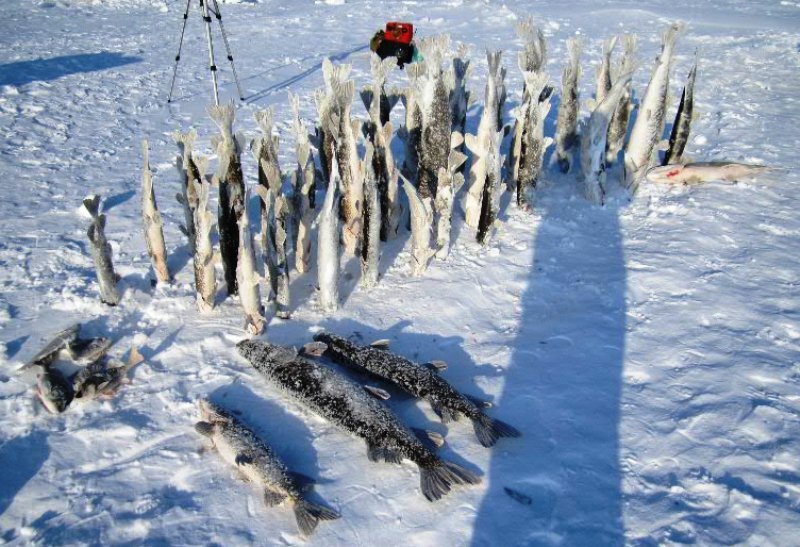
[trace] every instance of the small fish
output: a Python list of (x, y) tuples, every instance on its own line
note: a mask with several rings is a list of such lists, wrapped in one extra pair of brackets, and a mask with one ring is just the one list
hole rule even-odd
[(338, 364), (363, 372), (367, 372), (389, 382), (415, 397), (428, 400), (434, 410), (444, 423), (457, 419), (461, 415), (467, 416), (473, 423), (475, 433), (480, 443), (487, 448), (493, 446), (500, 437), (519, 437), (520, 433), (513, 427), (501, 421), (487, 417), (473, 400), (459, 392), (438, 374), (440, 368), (433, 364), (429, 366), (423, 366), (388, 351), (384, 348), (372, 346), (359, 346), (339, 336), (329, 333), (317, 333), (313, 339), (324, 344), (324, 354)]
[(122, 363), (115, 359), (109, 359), (91, 364), (76, 373), (71, 380), (75, 402), (86, 402), (99, 398), (105, 398), (113, 396), (128, 379), (127, 375), (130, 369), (142, 362), (144, 359), (134, 345), (131, 349), (126, 363)]
[(338, 203), (335, 198), (340, 180), (336, 158), (334, 157), (332, 163), (331, 176), (324, 202), (317, 221), (318, 225), (317, 260), (317, 275), (319, 291), (319, 303), (324, 312), (331, 313), (337, 310), (338, 304), (338, 287), (339, 265)]
[[(216, 286), (215, 253), (212, 241), (212, 233), (215, 223), (213, 214), (208, 210), (208, 203), (211, 184), (201, 178), (193, 182), (198, 200), (197, 206), (193, 212), (195, 231), (195, 246), (193, 256), (193, 266), (195, 281), (196, 302), (198, 309), (202, 312), (208, 312), (212, 310), (215, 304)], [(197, 165), (201, 173), (205, 173), (209, 161), (205, 158), (198, 158)]]
[(579, 109), (579, 96), (578, 85), (581, 74), (580, 58), (582, 47), (581, 37), (574, 37), (567, 40), (567, 46), (569, 54), (569, 60), (563, 71), (561, 99), (557, 114), (557, 126), (555, 140), (555, 158), (560, 169), (564, 173), (569, 172), (573, 163), (574, 151), (578, 144), (577, 128)]
[[(632, 97), (630, 81), (626, 86), (612, 117), (609, 127), (607, 141), (606, 164), (610, 165), (616, 162), (620, 151), (624, 148), (630, 114), (633, 108), (631, 102)], [(634, 72), (636, 65), (635, 57), (636, 39), (635, 35), (625, 34), (623, 38), (623, 54), (612, 78), (612, 82), (621, 75)]]
[(695, 53), (695, 61), (693, 66), (689, 73), (685, 87), (684, 86), (681, 99), (671, 132), (669, 142), (669, 147), (663, 161), (662, 165), (675, 164), (679, 164), (689, 137), (693, 112), (693, 93), (697, 69), (697, 58)]
[(490, 140), (485, 159), (487, 176), (483, 189), (483, 197), (481, 201), (481, 211), (478, 224), (476, 237), (478, 242), (483, 245), (487, 243), (495, 225), (499, 208), (498, 192), (502, 181), (501, 171), (504, 158), (500, 154), (500, 148), (503, 137), (503, 132), (496, 132)]
[(410, 182), (401, 175), (403, 188), (408, 199), (410, 210), (412, 237), (411, 268), (413, 276), (421, 276), (426, 270), (429, 262), (435, 251), (431, 247), (431, 243), (433, 212), (430, 198), (423, 200)]
[(735, 181), (751, 178), (780, 169), (763, 165), (754, 165), (720, 161), (714, 162), (702, 162), (683, 164), (673, 164), (654, 167), (648, 170), (646, 176), (647, 180), (654, 183), (671, 184), (694, 184), (717, 180), (728, 181)]
[(616, 35), (611, 38), (604, 41), (602, 52), (602, 61), (597, 70), (596, 77), (597, 89), (595, 99), (595, 105), (599, 105), (606, 97), (610, 91), (612, 86), (611, 75), (611, 56), (618, 40)]
[(389, 463), (401, 463), (404, 458), (411, 460), (419, 466), (421, 475), (420, 482), (423, 495), (430, 501), (438, 500), (458, 484), (479, 484), (480, 478), (473, 473), (451, 462), (443, 460), (430, 449), (382, 403), (368, 393), (359, 385), (328, 368), (300, 357), (296, 350), (263, 342), (247, 340), (237, 343), (237, 350), (260, 373), (273, 384), (318, 414), (344, 430), (365, 440), (367, 444), (368, 456), (371, 461), (385, 461)]
[(99, 213), (100, 203), (100, 196), (94, 195), (85, 198), (82, 203), (93, 219), (87, 233), (90, 243), (100, 290), (100, 298), (103, 303), (112, 306), (118, 305), (121, 298), (117, 286), (119, 278), (114, 269), (111, 246), (108, 242), (105, 235), (106, 215)]
[(310, 502), (305, 498), (304, 491), (311, 484), (311, 479), (290, 471), (269, 446), (262, 441), (251, 429), (232, 413), (207, 400), (200, 400), (199, 405), (202, 421), (195, 423), (195, 431), (209, 439), (222, 459), (235, 468), (247, 480), (263, 490), (264, 502), (269, 507), (276, 506), (288, 500), (294, 505), (294, 512), (298, 527), (305, 537), (313, 533), (320, 520), (334, 520), (340, 518), (340, 513), (321, 505)]
[(112, 343), (111, 339), (104, 337), (84, 339), (77, 338), (67, 346), (66, 351), (70, 359), (77, 364), (82, 365), (87, 365), (95, 362), (102, 358), (106, 354)]
[(158, 210), (154, 192), (152, 175), (149, 162), (148, 141), (144, 140), (142, 144), (144, 163), (142, 174), (142, 210), (145, 240), (156, 278), (159, 283), (168, 283), (171, 278), (166, 262), (167, 253), (164, 239), (162, 218)]
[(64, 412), (74, 398), (74, 392), (66, 376), (59, 370), (48, 364), (41, 364), (43, 371), (38, 377), (37, 386), (37, 395), (46, 409), (53, 414), (58, 414)]
[(272, 218), (274, 239), (272, 243), (275, 253), (275, 264), (277, 272), (276, 283), (276, 297), (277, 317), (284, 319), (289, 319), (291, 314), (290, 305), (290, 266), (288, 260), (288, 227), (291, 214), (291, 208), (289, 200), (282, 191), (275, 199)]
[[(246, 190), (242, 204), (243, 209), (238, 223), (239, 229), (239, 245), (237, 263), (236, 276), (240, 302), (245, 314), (245, 328), (251, 335), (258, 335), (262, 333), (264, 328), (264, 312), (260, 292), (260, 277), (256, 272), (256, 260), (247, 212), (247, 205), (250, 191)], [(259, 186), (258, 191), (264, 188)]]

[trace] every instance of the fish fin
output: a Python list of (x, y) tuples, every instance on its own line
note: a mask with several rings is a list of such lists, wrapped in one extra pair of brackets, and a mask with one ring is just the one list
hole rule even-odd
[(439, 403), (435, 403), (431, 402), (432, 409), (439, 417), (442, 422), (446, 424), (452, 421), (456, 421), (458, 418), (458, 414), (445, 407)]
[(100, 196), (96, 194), (87, 196), (83, 200), (83, 204), (84, 206), (93, 218), (97, 217), (99, 212)]
[(367, 448), (367, 455), (369, 460), (375, 462), (383, 462), (399, 464), (402, 462), (402, 457), (396, 449), (372, 445), (368, 443)]
[(265, 505), (268, 507), (273, 507), (281, 504), (287, 498), (287, 494), (280, 492), (275, 491), (265, 488), (263, 497)]
[(476, 135), (468, 134), (464, 135), (465, 143), (467, 149), (474, 154), (477, 154), (483, 150), (479, 145)]
[(186, 236), (189, 237), (189, 233), (187, 229), (183, 224), (179, 224), (178, 227), (181, 232)]
[(128, 367), (132, 367), (144, 361), (144, 357), (140, 353), (135, 345), (132, 345), (130, 350), (128, 359), (126, 364)]
[(387, 391), (377, 387), (368, 385), (364, 385), (363, 387), (367, 393), (376, 398), (380, 400), (386, 400), (390, 399), (390, 395)]
[(444, 371), (448, 369), (447, 363), (441, 360), (434, 360), (425, 364), (424, 366), (434, 372), (439, 373)]
[(443, 446), (445, 441), (444, 436), (437, 432), (418, 428), (411, 428), (411, 429), (420, 441), (433, 451), (437, 450)]
[(316, 483), (314, 479), (306, 475), (297, 472), (289, 471), (287, 473), (294, 484), (301, 492), (307, 492), (311, 490)]
[(303, 535), (308, 536), (312, 534), (320, 520), (335, 520), (340, 518), (340, 514), (336, 511), (320, 505), (315, 504), (303, 499), (295, 501), (294, 511), (297, 524)]
[(461, 132), (457, 131), (452, 131), (450, 139), (450, 149), (454, 149), (460, 147), (464, 142), (464, 136)]
[(476, 418), (472, 418), (475, 433), (482, 446), (487, 447), (493, 446), (500, 437), (520, 437), (521, 433), (511, 426), (499, 420), (495, 420), (482, 414)]
[(369, 346), (373, 348), (386, 350), (389, 348), (390, 344), (390, 340), (388, 339), (381, 339), (373, 341)]
[(251, 464), (255, 461), (254, 460), (253, 455), (245, 452), (239, 452), (235, 458), (235, 462), (237, 466), (241, 466)]
[(214, 424), (204, 421), (200, 421), (195, 424), (194, 428), (197, 433), (206, 437), (212, 437), (214, 430)]
[(323, 342), (311, 342), (304, 345), (302, 349), (304, 354), (310, 356), (317, 357), (321, 357), (327, 349), (329, 347)]
[(480, 477), (468, 470), (451, 462), (440, 460), (435, 466), (428, 468), (421, 468), (420, 484), (423, 494), (428, 500), (432, 502), (440, 499), (449, 492), (452, 486), (458, 484), (479, 484), (481, 481)]
[(359, 93), (363, 103), (366, 110), (369, 111), (372, 101), (373, 94), (371, 86), (365, 86)]

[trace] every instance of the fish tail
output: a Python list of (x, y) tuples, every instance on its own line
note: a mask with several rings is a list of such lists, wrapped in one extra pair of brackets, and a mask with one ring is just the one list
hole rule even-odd
[(340, 514), (332, 509), (303, 500), (297, 500), (294, 506), (294, 512), (298, 526), (304, 535), (308, 536), (312, 534), (320, 520), (335, 520), (340, 518)]
[(500, 437), (520, 437), (521, 433), (516, 429), (508, 424), (499, 420), (493, 419), (481, 413), (480, 415), (472, 419), (475, 433), (478, 438), (481, 445), (485, 447), (492, 447)]
[(478, 484), (482, 481), (476, 474), (454, 463), (440, 460), (433, 467), (425, 468), (421, 468), (421, 476), (420, 481), (423, 494), (428, 500), (432, 502), (440, 499), (450, 491), (452, 486), (458, 484)]

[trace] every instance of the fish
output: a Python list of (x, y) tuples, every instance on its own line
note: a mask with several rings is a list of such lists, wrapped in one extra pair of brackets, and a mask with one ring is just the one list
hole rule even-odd
[(657, 154), (657, 145), (661, 139), (665, 128), (666, 101), (669, 88), (669, 75), (676, 41), (685, 26), (683, 23), (673, 23), (662, 36), (662, 50), (656, 61), (649, 84), (640, 105), (624, 155), (624, 185), (633, 195), (636, 191), (640, 181), (650, 167), (654, 164)]
[[(611, 165), (617, 161), (619, 153), (624, 148), (630, 114), (633, 108), (632, 103), (631, 83), (629, 81), (613, 114), (609, 127), (607, 141), (606, 164)], [(612, 76), (612, 80), (620, 75), (634, 72), (636, 65), (635, 55), (636, 43), (636, 35), (626, 34), (623, 38), (623, 54), (619, 64), (615, 71), (616, 76)]]
[(401, 97), (405, 110), (405, 123), (398, 131), (398, 135), (404, 144), (405, 155), (402, 170), (403, 175), (410, 180), (417, 180), (419, 159), (418, 154), (421, 139), (422, 127), (422, 115), (417, 94), (418, 81), (424, 74), (426, 67), (421, 63), (415, 63), (407, 67), (405, 72), (409, 79), (409, 86), (403, 90)]
[(618, 107), (620, 98), (633, 74), (629, 73), (619, 77), (601, 102), (596, 106), (582, 130), (581, 145), (581, 164), (584, 180), (584, 192), (588, 200), (599, 205), (604, 205), (606, 190), (606, 158), (608, 129), (614, 110)]
[(288, 260), (288, 226), (291, 213), (290, 201), (282, 191), (275, 199), (272, 218), (273, 228), (272, 234), (274, 238), (273, 245), (276, 255), (275, 266), (277, 271), (276, 284), (276, 299), (277, 317), (284, 319), (289, 319), (291, 314), (290, 307), (290, 268)]
[(610, 91), (612, 86), (611, 75), (611, 57), (618, 40), (616, 35), (604, 41), (602, 49), (602, 58), (601, 65), (597, 68), (596, 75), (596, 92), (594, 104), (596, 108), (606, 97)]
[(454, 131), (451, 137), (458, 140), (451, 141), (451, 148), (447, 168), (440, 168), (437, 183), (437, 194), (433, 204), (436, 215), (436, 243), (435, 257), (442, 259), (447, 258), (450, 250), (452, 218), (455, 196), (464, 184), (464, 176), (460, 171), (468, 156), (459, 151), (463, 140), (460, 133)]
[[(260, 335), (264, 329), (264, 309), (261, 301), (260, 288), (259, 289), (261, 279), (256, 270), (256, 262), (252, 239), (247, 212), (247, 205), (249, 197), (249, 190), (245, 190), (241, 215), (238, 222), (239, 230), (239, 245), (236, 274), (239, 299), (245, 314), (245, 328), (251, 335)], [(258, 191), (264, 188), (258, 185)]]
[(361, 286), (367, 289), (374, 287), (378, 282), (378, 271), (380, 252), (381, 213), (380, 198), (372, 158), (374, 151), (372, 144), (368, 142), (363, 166), (365, 175), (364, 180), (364, 215), (362, 223), (363, 228), (360, 258), (361, 268)]
[(232, 466), (247, 480), (262, 490), (265, 506), (272, 507), (288, 501), (292, 504), (298, 528), (305, 537), (311, 535), (321, 520), (337, 520), (341, 515), (334, 510), (307, 500), (304, 492), (312, 482), (309, 478), (297, 473), (292, 473), (271, 448), (258, 437), (254, 431), (232, 413), (207, 399), (201, 399), (198, 403), (202, 420), (195, 424), (195, 431), (209, 439), (222, 459)]
[(300, 117), (300, 109), (299, 96), (289, 93), (289, 99), (293, 113), (293, 130), (297, 142), (296, 149), (297, 162), (295, 178), (294, 197), (294, 209), (296, 227), (295, 248), (295, 267), (300, 274), (310, 271), (311, 263), (311, 239), (312, 225), (315, 209), (316, 175), (309, 136), (305, 125)]
[(74, 402), (87, 402), (99, 398), (106, 398), (114, 396), (124, 382), (128, 381), (128, 372), (135, 366), (141, 363), (144, 359), (135, 346), (132, 345), (127, 361), (123, 363), (115, 359), (102, 360), (91, 364), (77, 372), (71, 379)]
[(389, 351), (386, 346), (376, 345), (360, 346), (332, 333), (322, 332), (314, 335), (313, 340), (321, 346), (310, 346), (309, 350), (313, 353), (321, 353), (338, 364), (360, 372), (366, 372), (373, 376), (389, 382), (414, 397), (427, 400), (434, 411), (444, 423), (457, 420), (463, 415), (472, 421), (476, 437), (483, 446), (492, 447), (500, 437), (520, 437), (520, 432), (511, 426), (499, 420), (493, 419), (485, 414), (475, 400), (460, 393), (439, 374), (444, 365), (440, 363), (421, 365)]
[(319, 291), (319, 305), (325, 313), (333, 313), (338, 306), (339, 245), (338, 212), (338, 202), (335, 198), (340, 181), (337, 162), (334, 156), (331, 171), (331, 177), (323, 205), (317, 220), (318, 225), (317, 246), (317, 272)]
[(577, 126), (579, 111), (579, 96), (578, 85), (581, 74), (580, 58), (582, 49), (582, 41), (580, 37), (573, 37), (567, 40), (567, 47), (569, 55), (569, 60), (562, 73), (562, 86), (561, 99), (557, 113), (557, 125), (555, 139), (555, 151), (554, 158), (563, 174), (569, 172), (573, 164), (574, 156), (574, 150), (578, 144)]
[(480, 484), (480, 478), (472, 472), (454, 463), (442, 459), (430, 449), (383, 404), (365, 391), (362, 387), (329, 368), (300, 357), (296, 350), (259, 341), (245, 341), (237, 343), (237, 351), (263, 376), (274, 385), (299, 402), (340, 428), (366, 441), (368, 458), (372, 461), (382, 461), (399, 464), (405, 457), (417, 464), (420, 470), (420, 484), (423, 495), (431, 502), (442, 498), (455, 484)]
[(431, 247), (431, 239), (433, 212), (430, 203), (430, 198), (423, 200), (410, 182), (401, 175), (402, 185), (409, 202), (412, 234), (411, 271), (412, 276), (421, 276), (426, 270), (429, 262), (435, 251)]
[[(518, 53), (518, 65), (522, 73), (528, 72), (537, 73), (542, 72), (546, 65), (547, 59), (547, 46), (543, 31), (535, 23), (533, 17), (529, 17), (517, 24), (515, 29), (518, 37), (523, 43), (523, 50)], [(529, 93), (526, 86), (523, 91), (523, 100), (533, 94)]]
[(338, 115), (338, 105), (333, 92), (334, 83), (344, 83), (348, 79), (352, 66), (348, 64), (333, 65), (329, 58), (324, 58), (322, 64), (322, 71), (325, 87), (315, 91), (314, 98), (319, 120), (315, 133), (314, 143), (319, 153), (322, 172), (321, 176), (322, 180), (330, 180), (333, 155), (330, 148), (334, 142), (334, 132), (338, 131), (338, 128), (331, 127), (328, 120), (332, 114)]
[(225, 105), (209, 106), (207, 112), (220, 130), (221, 136), (215, 140), (217, 153), (220, 161), (216, 178), (219, 188), (218, 228), (220, 241), (220, 247), (224, 276), (229, 296), (237, 294), (237, 262), (239, 251), (239, 230), (238, 223), (242, 213), (245, 188), (240, 157), (243, 146), (241, 139), (233, 136), (234, 104), (230, 103)]
[(94, 261), (97, 278), (100, 289), (100, 300), (110, 306), (115, 306), (120, 302), (121, 298), (117, 285), (120, 278), (114, 271), (112, 248), (105, 236), (106, 214), (99, 214), (100, 204), (100, 198), (97, 194), (84, 198), (83, 205), (92, 217), (92, 222), (87, 231), (88, 238), (91, 244), (91, 250)]
[(49, 365), (57, 359), (61, 351), (68, 348), (77, 341), (80, 330), (80, 324), (76, 323), (52, 335), (52, 339), (26, 363), (18, 369), (20, 372), (34, 366), (42, 366)]
[(669, 147), (662, 163), (662, 165), (676, 164), (681, 163), (682, 156), (689, 137), (693, 112), (693, 93), (697, 69), (697, 57), (695, 53), (695, 62), (688, 75), (686, 84), (684, 86), (679, 106), (671, 132), (669, 140)]
[(512, 159), (511, 179), (517, 180), (511, 187), (516, 187), (516, 202), (519, 207), (530, 208), (531, 192), (536, 189), (542, 166), (543, 158), (547, 149), (553, 142), (553, 138), (544, 136), (544, 122), (551, 109), (550, 95), (545, 93), (548, 86), (548, 76), (543, 72), (523, 72), (526, 98), (522, 106), (517, 128), (511, 149)]
[(62, 351), (66, 349), (77, 340), (80, 329), (80, 324), (74, 324), (61, 331), (57, 332), (49, 342), (18, 370), (21, 372), (32, 367), (40, 367), (42, 371), (37, 378), (36, 394), (43, 405), (49, 412), (56, 414), (63, 412), (71, 402), (74, 396), (71, 386), (65, 375), (59, 370), (52, 366)]
[(762, 165), (746, 164), (722, 161), (713, 161), (711, 162), (701, 162), (682, 164), (673, 164), (653, 167), (646, 172), (646, 179), (651, 182), (665, 184), (682, 184), (686, 185), (718, 180), (723, 181), (736, 181), (752, 178), (764, 174), (780, 170), (779, 168)]
[[(218, 256), (214, 249), (212, 241), (212, 232), (214, 228), (214, 216), (208, 209), (208, 203), (211, 184), (201, 178), (194, 182), (194, 191), (198, 197), (198, 204), (193, 213), (196, 241), (193, 256), (193, 267), (195, 282), (196, 305), (201, 312), (210, 312), (215, 305), (216, 285), (216, 276), (215, 263)], [(207, 158), (198, 158), (197, 164), (201, 174), (206, 172), (208, 162)]]
[[(452, 132), (464, 135), (466, 127), (467, 112), (474, 100), (472, 93), (468, 88), (468, 82), (473, 72), (473, 66), (469, 58), (470, 48), (468, 44), (459, 43), (452, 61), (452, 69), (447, 76), (452, 81), (446, 86), (452, 90), (450, 95), (452, 128)], [(458, 149), (458, 153), (463, 153), (463, 141)]]
[(142, 210), (145, 240), (157, 282), (162, 283), (167, 283), (171, 281), (171, 277), (166, 260), (167, 252), (163, 232), (163, 222), (157, 207), (153, 185), (152, 174), (150, 170), (148, 144), (147, 140), (143, 140), (142, 145), (144, 164), (142, 175)]
[(499, 208), (498, 192), (502, 181), (501, 169), (504, 159), (500, 154), (500, 148), (503, 137), (503, 132), (496, 132), (490, 141), (485, 160), (487, 175), (483, 190), (483, 197), (481, 201), (481, 212), (478, 224), (476, 239), (480, 244), (485, 245), (488, 241), (496, 221)]
[(485, 89), (484, 108), (477, 131), (475, 135), (467, 134), (465, 138), (466, 147), (473, 155), (467, 182), (468, 186), (464, 201), (465, 222), (469, 226), (477, 230), (480, 219), (482, 207), (481, 205), (484, 194), (484, 188), (488, 175), (488, 168), (487, 161), (490, 141), (500, 129), (497, 124), (503, 75), (501, 68), (501, 51), (487, 51), (488, 75)]
[(187, 132), (174, 131), (172, 136), (178, 147), (181, 154), (177, 159), (176, 166), (181, 178), (181, 192), (175, 195), (177, 200), (182, 206), (184, 211), (184, 223), (181, 227), (181, 231), (187, 236), (190, 254), (195, 253), (194, 211), (197, 205), (197, 197), (194, 191), (195, 182), (199, 182), (204, 172), (200, 172), (193, 154), (193, 147), (197, 137), (197, 132), (193, 129)]
[(101, 359), (105, 355), (112, 344), (111, 338), (103, 337), (85, 339), (77, 338), (72, 342), (68, 344), (65, 350), (70, 360), (79, 365), (87, 365), (95, 362)]

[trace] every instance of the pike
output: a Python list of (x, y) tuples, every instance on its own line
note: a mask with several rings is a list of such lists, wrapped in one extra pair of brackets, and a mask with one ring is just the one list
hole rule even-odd
[(18, 370), (21, 372), (35, 366), (41, 367), (42, 371), (37, 377), (37, 383), (36, 394), (43, 405), (49, 412), (56, 414), (63, 412), (71, 402), (74, 396), (70, 383), (61, 371), (52, 366), (61, 351), (68, 348), (77, 341), (80, 328), (80, 324), (75, 324), (55, 334), (53, 338), (23, 366)]
[(194, 191), (194, 182), (199, 181), (202, 174), (199, 170), (193, 155), (193, 146), (197, 136), (197, 132), (193, 129), (185, 133), (178, 131), (173, 132), (172, 136), (178, 147), (181, 154), (177, 159), (176, 166), (181, 177), (181, 192), (175, 195), (177, 200), (182, 206), (184, 211), (184, 223), (181, 227), (181, 231), (187, 236), (190, 254), (195, 253), (194, 211), (197, 205), (197, 197)]
[(611, 72), (611, 57), (618, 40), (616, 35), (604, 41), (602, 49), (602, 61), (596, 72), (596, 83), (597, 87), (594, 104), (596, 108), (606, 97), (609, 93), (612, 87)]
[(300, 357), (294, 349), (256, 341), (242, 341), (237, 344), (237, 350), (260, 373), (269, 381), (299, 402), (340, 428), (365, 440), (367, 445), (367, 455), (371, 461), (385, 461), (389, 463), (401, 463), (404, 458), (411, 460), (420, 467), (420, 484), (423, 495), (430, 501), (438, 500), (449, 492), (455, 484), (480, 484), (480, 478), (473, 473), (451, 462), (443, 460), (432, 451), (385, 406), (365, 391), (362, 387), (330, 369)]
[(340, 181), (337, 162), (334, 156), (332, 164), (331, 177), (323, 205), (317, 220), (318, 226), (317, 263), (319, 294), (319, 304), (323, 311), (329, 313), (336, 311), (338, 304), (339, 245), (338, 214), (338, 203), (335, 198)]
[(144, 164), (142, 175), (142, 210), (145, 240), (154, 271), (158, 282), (167, 284), (171, 278), (167, 265), (166, 258), (167, 252), (163, 232), (163, 222), (157, 207), (153, 185), (152, 175), (150, 170), (148, 144), (147, 140), (143, 140), (142, 145)]
[(263, 442), (251, 429), (232, 413), (204, 398), (198, 402), (202, 420), (195, 424), (195, 431), (209, 439), (222, 459), (235, 468), (247, 480), (262, 489), (265, 505), (271, 508), (288, 500), (292, 503), (298, 527), (305, 537), (312, 534), (320, 520), (334, 520), (340, 517), (338, 512), (307, 500), (305, 491), (313, 484), (312, 480), (300, 474), (291, 472), (268, 445)]
[[(543, 31), (535, 23), (532, 16), (516, 25), (516, 32), (518, 37), (523, 43), (523, 49), (518, 55), (518, 65), (521, 72), (527, 72), (538, 73), (542, 72), (545, 67), (547, 60), (547, 46)], [(533, 96), (538, 99), (534, 93), (529, 92), (526, 84), (523, 91), (523, 100), (529, 96)]]
[(284, 319), (290, 319), (290, 280), (288, 256), (288, 221), (291, 207), (287, 197), (281, 192), (276, 196), (272, 218), (273, 229), (272, 234), (274, 238), (272, 243), (275, 250), (275, 264), (277, 272), (276, 285), (276, 297), (277, 317)]
[(244, 182), (240, 158), (242, 145), (240, 139), (233, 136), (234, 106), (233, 103), (208, 107), (208, 113), (221, 132), (221, 138), (216, 139), (216, 149), (220, 159), (217, 177), (219, 185), (219, 201), (218, 224), (222, 262), (228, 295), (237, 294), (237, 262), (239, 246), (239, 232), (238, 223), (242, 214), (244, 194)]
[(212, 310), (215, 304), (216, 286), (216, 280), (215, 263), (218, 256), (214, 251), (211, 234), (214, 226), (214, 217), (208, 209), (208, 203), (211, 184), (203, 179), (208, 163), (208, 158), (198, 158), (197, 163), (202, 178), (193, 182), (195, 193), (198, 197), (198, 204), (194, 211), (194, 218), (193, 222), (196, 239), (196, 243), (193, 255), (193, 268), (195, 283), (196, 305), (201, 312), (208, 312)]
[(683, 90), (678, 110), (673, 124), (669, 141), (669, 147), (662, 164), (665, 165), (681, 163), (682, 156), (689, 137), (693, 111), (693, 93), (696, 76), (697, 66), (697, 55), (695, 52), (695, 62), (688, 75), (686, 84)]
[(460, 171), (467, 158), (464, 154), (458, 151), (461, 146), (460, 133), (454, 132), (451, 137), (459, 140), (451, 142), (451, 148), (447, 168), (439, 168), (437, 187), (437, 194), (433, 204), (436, 214), (436, 246), (435, 257), (443, 259), (448, 257), (450, 250), (452, 216), (455, 196), (464, 183), (464, 176)]
[(111, 338), (103, 337), (85, 339), (77, 338), (66, 347), (66, 352), (69, 358), (75, 363), (79, 365), (88, 365), (96, 362), (105, 356), (112, 343)]
[[(468, 57), (470, 49), (467, 44), (459, 43), (452, 61), (452, 70), (448, 72), (447, 77), (451, 80), (448, 84), (448, 88), (451, 89), (450, 97), (452, 128), (452, 132), (464, 135), (466, 126), (467, 112), (474, 99), (467, 87), (467, 83), (473, 72), (473, 67)], [(463, 143), (457, 148), (458, 152), (463, 153)]]
[(581, 163), (584, 180), (584, 191), (588, 200), (599, 205), (603, 205), (606, 193), (605, 183), (606, 179), (606, 161), (607, 140), (609, 124), (615, 108), (617, 108), (621, 97), (633, 74), (629, 73), (619, 77), (601, 102), (596, 106), (582, 130), (581, 147)]
[(561, 101), (558, 108), (557, 117), (557, 126), (555, 140), (555, 153), (554, 157), (560, 169), (564, 173), (569, 172), (572, 166), (574, 157), (574, 150), (578, 144), (577, 126), (579, 111), (579, 98), (578, 85), (581, 74), (580, 58), (582, 47), (581, 37), (574, 37), (567, 40), (567, 45), (569, 56), (569, 60), (562, 73), (562, 84)]
[(99, 214), (100, 204), (100, 196), (92, 195), (83, 199), (83, 205), (92, 217), (92, 222), (87, 231), (87, 235), (91, 245), (91, 250), (95, 265), (96, 274), (100, 289), (100, 298), (103, 303), (112, 306), (118, 305), (121, 298), (117, 288), (117, 283), (120, 278), (114, 271), (111, 246), (108, 242), (104, 232), (106, 224), (106, 214)]
[(331, 147), (334, 142), (333, 130), (327, 121), (332, 114), (337, 114), (337, 104), (333, 92), (334, 83), (344, 83), (347, 79), (352, 67), (348, 64), (333, 65), (329, 58), (325, 58), (322, 63), (322, 71), (325, 88), (315, 91), (314, 98), (318, 114), (319, 123), (316, 129), (315, 144), (319, 152), (323, 180), (330, 180), (333, 155), (331, 153)]
[(373, 166), (373, 148), (371, 143), (367, 143), (366, 154), (363, 163), (363, 168), (365, 173), (364, 182), (364, 215), (362, 223), (363, 229), (361, 251), (361, 286), (367, 289), (374, 287), (377, 283), (379, 273), (380, 239), (382, 220), (379, 193)]
[(550, 97), (547, 93), (548, 83), (548, 78), (545, 73), (524, 72), (525, 89), (527, 97), (522, 105), (510, 153), (511, 159), (510, 189), (516, 189), (516, 202), (519, 207), (530, 208), (529, 202), (532, 198), (529, 194), (536, 189), (539, 175), (541, 171), (544, 154), (553, 141), (551, 137), (544, 137), (544, 122), (551, 108)]
[(245, 313), (245, 328), (251, 335), (260, 335), (264, 329), (264, 312), (259, 287), (261, 278), (256, 272), (256, 263), (249, 223), (247, 212), (247, 205), (250, 193), (246, 189), (242, 203), (242, 211), (238, 222), (239, 230), (239, 244), (236, 276), (239, 293), (240, 302)]
[(683, 164), (674, 164), (652, 167), (646, 174), (647, 180), (654, 183), (671, 184), (696, 184), (715, 180), (728, 181), (736, 181), (753, 178), (760, 175), (781, 170), (777, 168), (763, 165), (757, 165), (720, 161), (702, 162)]
[(415, 63), (407, 66), (406, 73), (409, 79), (409, 87), (405, 89), (401, 97), (405, 110), (405, 125), (398, 130), (398, 135), (404, 143), (405, 154), (403, 166), (403, 175), (410, 180), (416, 180), (418, 172), (419, 156), (419, 148), (421, 140), (422, 126), (422, 115), (417, 94), (418, 80), (424, 75), (425, 67), (422, 63)]
[(145, 360), (134, 345), (132, 345), (127, 362), (122, 363), (115, 359), (109, 359), (91, 364), (77, 372), (72, 379), (72, 388), (74, 395), (74, 401), (83, 403), (98, 398), (108, 398), (113, 396), (128, 379), (128, 371)]
[(501, 182), (501, 171), (503, 158), (500, 154), (500, 146), (502, 142), (503, 132), (499, 131), (490, 139), (485, 160), (487, 175), (483, 190), (483, 197), (481, 201), (481, 208), (476, 237), (478, 242), (483, 245), (487, 243), (497, 217), (499, 207), (498, 198), (498, 192)]
[(308, 132), (300, 116), (299, 97), (289, 92), (289, 99), (293, 114), (293, 129), (297, 143), (296, 148), (297, 162), (294, 192), (294, 209), (296, 222), (295, 255), (295, 267), (300, 274), (310, 271), (311, 257), (311, 228), (315, 208), (316, 174), (312, 157)]
[(680, 23), (673, 23), (662, 37), (662, 50), (656, 61), (651, 78), (637, 114), (625, 152), (624, 185), (631, 193), (635, 193), (641, 180), (649, 168), (654, 164), (657, 154), (657, 145), (661, 139), (665, 128), (666, 101), (669, 88), (669, 76), (676, 39), (685, 26)]
[(490, 418), (481, 409), (482, 403), (476, 404), (476, 400), (460, 393), (439, 374), (447, 367), (444, 363), (438, 362), (421, 365), (389, 351), (377, 342), (369, 346), (360, 346), (332, 333), (325, 332), (316, 334), (313, 338), (316, 342), (306, 345), (306, 351), (313, 355), (324, 355), (338, 364), (359, 372), (363, 372), (388, 382), (414, 397), (427, 400), (444, 424), (457, 419), (462, 415), (468, 417), (473, 423), (475, 433), (482, 446), (491, 447), (502, 437), (520, 437), (520, 432), (504, 422)]
[(275, 246), (275, 227), (274, 216), (277, 197), (282, 191), (283, 179), (277, 166), (271, 163), (261, 162), (261, 169), (265, 174), (267, 184), (257, 186), (256, 191), (261, 199), (261, 245), (264, 267), (264, 279), (268, 284), (267, 290), (268, 294), (268, 299), (277, 298), (279, 270), (277, 264), (277, 250)]
[(431, 237), (433, 213), (429, 204), (430, 200), (423, 200), (410, 182), (401, 175), (402, 185), (407, 197), (410, 207), (412, 239), (411, 266), (412, 276), (421, 276), (426, 270), (430, 259), (435, 252), (431, 247)]
[[(609, 127), (607, 141), (606, 163), (609, 165), (617, 161), (619, 152), (624, 148), (630, 114), (633, 108), (632, 101), (631, 84), (629, 80), (621, 97), (612, 117)], [(616, 72), (618, 76), (634, 72), (636, 66), (635, 57), (636, 39), (635, 35), (625, 34), (622, 39), (624, 48), (622, 57)]]

